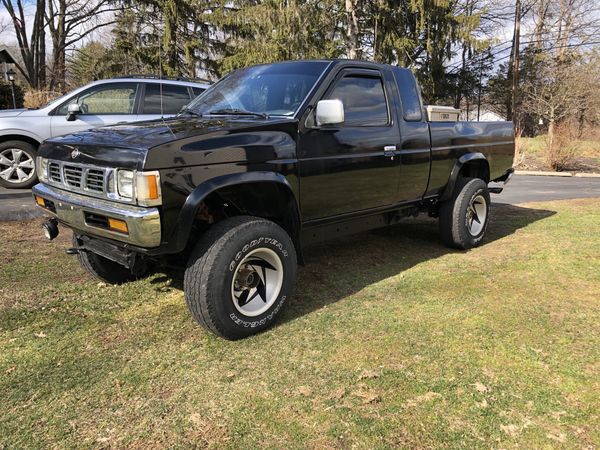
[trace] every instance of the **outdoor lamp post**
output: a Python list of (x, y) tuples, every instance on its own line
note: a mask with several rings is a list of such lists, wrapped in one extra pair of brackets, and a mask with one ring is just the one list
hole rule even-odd
[(13, 108), (16, 109), (16, 105), (15, 92), (14, 85), (16, 72), (11, 68), (6, 73), (7, 77), (11, 84), (11, 89), (13, 104)]

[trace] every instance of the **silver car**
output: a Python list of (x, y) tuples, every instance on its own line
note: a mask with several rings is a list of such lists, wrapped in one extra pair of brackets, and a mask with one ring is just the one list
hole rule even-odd
[(177, 114), (182, 108), (209, 86), (208, 82), (193, 82), (140, 76), (109, 79), (94, 82), (67, 94), (38, 109), (0, 110), (0, 185), (9, 188), (29, 188), (38, 181), (35, 172), (35, 161), (39, 144), (48, 138), (106, 125), (114, 125), (128, 122), (157, 119)]

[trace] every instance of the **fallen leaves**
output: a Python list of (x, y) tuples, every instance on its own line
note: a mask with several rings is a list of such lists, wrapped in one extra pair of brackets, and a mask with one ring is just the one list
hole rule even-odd
[(513, 424), (508, 424), (510, 425), (501, 425), (500, 428), (504, 433), (512, 437), (516, 436), (519, 432), (519, 428), (518, 426)]
[(353, 393), (353, 395), (361, 399), (363, 404), (379, 403), (381, 400), (381, 398), (379, 394), (373, 391), (365, 391), (361, 390)]
[(310, 387), (306, 386), (299, 386), (295, 391), (296, 394), (299, 395), (306, 397), (308, 397), (312, 395), (312, 390)]
[(490, 390), (489, 388), (480, 382), (477, 382), (473, 384), (473, 385), (478, 392), (483, 393), (489, 392)]
[(429, 391), (429, 392), (413, 398), (408, 401), (407, 401), (405, 405), (409, 407), (414, 407), (419, 405), (433, 400), (438, 398), (442, 398), (442, 395), (436, 392)]
[(380, 375), (378, 372), (371, 370), (364, 369), (360, 374), (358, 378), (359, 380), (370, 379), (375, 379), (379, 377)]

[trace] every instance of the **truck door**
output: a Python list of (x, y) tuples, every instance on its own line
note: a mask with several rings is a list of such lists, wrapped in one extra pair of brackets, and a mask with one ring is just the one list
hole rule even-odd
[(430, 171), (431, 151), (431, 142), (428, 122), (422, 106), (421, 96), (414, 77), (410, 70), (401, 68), (394, 68), (393, 72), (400, 101), (396, 103), (396, 111), (400, 128), (401, 142), (399, 149), (400, 170), (397, 197), (398, 202), (418, 200), (423, 197), (427, 189)]
[(299, 138), (298, 155), (300, 198), (303, 220), (312, 220), (390, 205), (394, 203), (397, 191), (399, 163), (395, 149), (401, 144), (394, 111), (390, 104), (390, 91), (393, 78), (390, 72), (382, 70), (346, 68), (339, 72), (321, 99), (340, 99), (344, 105), (345, 121), (339, 125), (318, 127), (308, 117), (306, 130), (302, 131)]

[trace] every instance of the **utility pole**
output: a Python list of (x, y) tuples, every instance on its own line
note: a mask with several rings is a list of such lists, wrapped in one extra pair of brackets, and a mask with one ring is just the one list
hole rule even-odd
[(518, 124), (518, 116), (516, 108), (518, 97), (519, 66), (520, 31), (521, 13), (521, 0), (516, 0), (515, 11), (513, 45), (512, 54), (513, 54), (512, 63), (512, 84), (511, 88), (512, 98), (511, 102), (512, 116), (512, 120)]

